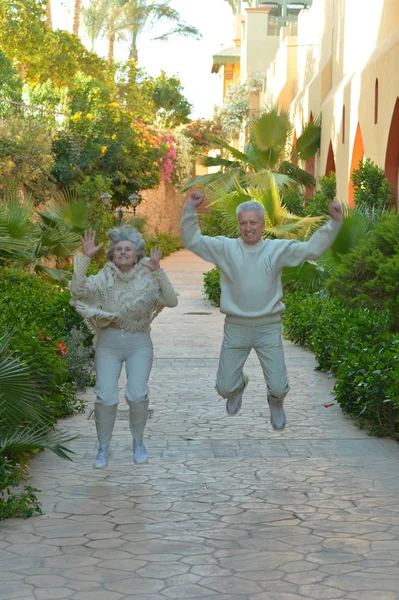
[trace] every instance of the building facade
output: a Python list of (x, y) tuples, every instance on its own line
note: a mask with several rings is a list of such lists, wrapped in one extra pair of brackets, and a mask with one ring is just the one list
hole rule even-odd
[[(314, 0), (310, 7), (300, 11), (295, 23), (280, 18), (280, 27), (276, 28), (278, 43), (274, 50), (257, 36), (253, 41), (258, 50), (258, 59), (251, 64), (253, 54), (245, 47), (253, 43), (241, 36), (241, 78), (255, 71), (266, 78), (257, 102), (260, 109), (275, 105), (290, 112), (295, 128), (294, 138), (300, 135), (304, 123), (321, 116), (322, 120), (321, 150), (317, 159), (305, 167), (317, 177), (335, 171), (337, 180), (337, 195), (340, 201), (349, 205), (353, 204), (352, 172), (363, 158), (369, 158), (383, 169), (398, 200), (399, 167), (399, 0)], [(262, 31), (270, 33), (274, 7), (278, 2), (259, 2), (259, 8), (245, 9), (237, 21), (244, 21), (250, 24), (251, 19), (263, 20)], [(265, 60), (263, 52), (269, 54)], [(248, 27), (248, 37), (252, 33)]]

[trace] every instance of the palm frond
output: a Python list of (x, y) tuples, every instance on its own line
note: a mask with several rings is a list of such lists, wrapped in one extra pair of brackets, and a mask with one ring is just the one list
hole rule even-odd
[(271, 151), (279, 156), (286, 150), (287, 141), (291, 136), (293, 130), (293, 126), (291, 122), (287, 111), (282, 111), (278, 112), (277, 108), (273, 108), (263, 113), (259, 118), (257, 118), (249, 124), (250, 138), (260, 150)]
[(320, 148), (321, 138), (321, 119), (319, 117), (313, 121), (308, 122), (304, 127), (301, 135), (297, 138), (294, 153), (298, 160), (307, 161), (315, 157)]
[(11, 356), (8, 350), (9, 343), (12, 337), (12, 332), (6, 332), (0, 338), (0, 404), (2, 417), (6, 423), (17, 425), (26, 420), (35, 422), (45, 419), (45, 406), (33, 377), (28, 366), (19, 360)]
[(15, 429), (10, 431), (5, 429), (3, 423), (0, 423), (0, 454), (6, 454), (12, 452), (29, 452), (46, 449), (51, 451), (62, 459), (71, 460), (70, 454), (75, 453), (64, 445), (80, 437), (80, 435), (71, 436), (64, 432), (55, 430), (49, 433), (48, 426), (36, 427), (31, 427), (23, 429)]
[(313, 261), (307, 261), (296, 267), (284, 267), (282, 274), (282, 281), (284, 285), (290, 285), (290, 287), (294, 289), (299, 287), (310, 293), (314, 293), (322, 288), (328, 275), (327, 271), (319, 264)]
[(241, 152), (226, 142), (222, 139), (216, 136), (208, 133), (205, 137), (210, 140), (214, 142), (216, 147), (223, 148), (228, 151), (233, 158), (245, 164), (249, 163), (248, 162), (248, 158), (246, 154)]
[(309, 173), (296, 165), (288, 161), (282, 161), (278, 167), (278, 172), (286, 175), (290, 177), (291, 181), (297, 183), (306, 187), (310, 189), (314, 188), (316, 182), (314, 177)]

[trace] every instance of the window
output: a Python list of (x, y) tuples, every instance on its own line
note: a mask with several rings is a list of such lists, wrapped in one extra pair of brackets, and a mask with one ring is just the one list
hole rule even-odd
[(377, 124), (378, 122), (378, 113), (379, 93), (379, 88), (378, 77), (375, 81), (375, 95), (374, 114), (374, 124)]
[(342, 111), (342, 143), (345, 143), (345, 106), (344, 104)]

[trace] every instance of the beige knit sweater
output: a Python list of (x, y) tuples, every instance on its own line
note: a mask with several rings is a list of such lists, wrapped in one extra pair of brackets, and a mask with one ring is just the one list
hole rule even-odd
[(90, 258), (79, 253), (74, 259), (74, 272), (69, 287), (72, 297), (71, 303), (84, 318), (89, 328), (95, 335), (95, 341), (100, 330), (112, 324), (132, 332), (149, 332), (151, 321), (166, 307), (175, 307), (178, 301), (176, 292), (163, 269), (156, 271), (150, 271), (143, 263), (149, 259), (143, 259), (127, 273), (123, 273), (114, 263), (108, 262), (100, 272), (87, 278), (86, 273), (90, 263)]

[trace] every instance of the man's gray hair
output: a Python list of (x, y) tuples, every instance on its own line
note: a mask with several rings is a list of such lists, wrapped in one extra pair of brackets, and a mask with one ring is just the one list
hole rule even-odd
[(265, 215), (265, 210), (263, 205), (256, 201), (252, 200), (240, 204), (237, 206), (236, 213), (238, 219), (239, 214), (245, 211), (253, 210), (257, 211), (262, 219), (264, 219)]
[(107, 233), (107, 236), (110, 240), (106, 253), (106, 257), (108, 261), (112, 261), (113, 253), (117, 244), (122, 241), (129, 241), (134, 245), (138, 260), (145, 257), (146, 253), (145, 242), (141, 234), (137, 229), (130, 225), (121, 225), (123, 226), (111, 228)]

